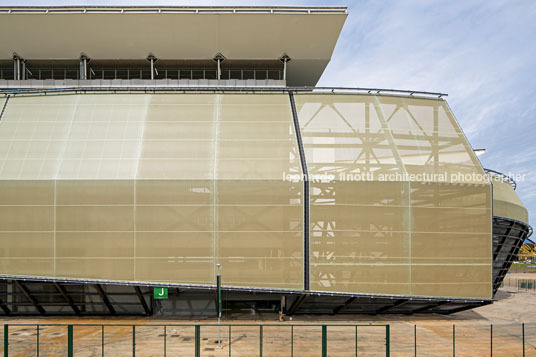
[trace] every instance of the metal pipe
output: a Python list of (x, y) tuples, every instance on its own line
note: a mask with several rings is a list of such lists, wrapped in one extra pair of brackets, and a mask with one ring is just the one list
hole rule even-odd
[(283, 64), (283, 80), (286, 81), (287, 63), (289, 60), (290, 62), (290, 58), (287, 54), (283, 54), (279, 59)]
[(221, 317), (222, 309), (221, 288), (221, 264), (217, 264), (217, 295), (218, 323), (218, 344), (217, 348), (222, 350), (221, 329)]
[[(263, 92), (283, 92), (288, 93), (289, 91), (298, 92), (329, 93), (361, 93), (375, 95), (388, 95), (393, 94), (404, 95), (410, 97), (430, 97), (437, 98), (449, 96), (443, 93), (389, 89), (385, 89), (338, 87), (244, 87), (225, 87), (150, 87), (153, 91), (186, 91), (190, 92), (194, 91), (240, 91)], [(148, 87), (137, 86), (111, 87), (87, 87), (82, 86), (78, 87), (50, 88), (32, 88), (0, 89), (0, 93), (10, 93), (14, 94), (31, 93), (43, 93), (70, 92), (83, 91), (81, 92), (94, 91), (145, 91)], [(53, 279), (51, 280), (71, 281), (75, 280), (84, 281), (89, 281), (86, 279)], [(31, 279), (31, 277), (16, 276), (25, 279)], [(95, 72), (89, 67), (89, 71), (95, 75)], [(117, 281), (124, 285), (128, 285), (121, 281)], [(483, 300), (481, 299), (465, 299), (468, 300)], [(146, 286), (151, 286), (149, 282)], [(1, 276), (7, 276), (5, 273)], [(47, 281), (52, 279), (43, 279)], [(524, 225), (527, 223), (520, 222)]]
[(16, 54), (13, 58), (14, 62), (14, 80), (20, 80), (21, 78), (21, 73), (20, 75), (21, 70), (20, 65), (20, 57), (17, 55)]
[(9, 343), (9, 326), (8, 324), (4, 324), (4, 357), (8, 357)]

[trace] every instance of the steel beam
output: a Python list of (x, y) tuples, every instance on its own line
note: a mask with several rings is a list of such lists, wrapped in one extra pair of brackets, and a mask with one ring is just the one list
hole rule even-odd
[(137, 286), (134, 287), (139, 300), (147, 316), (148, 314), (148, 317), (151, 313), (151, 311), (148, 306), (144, 298), (140, 288)]
[(9, 100), (11, 96), (9, 95), (7, 95), (7, 96), (1, 111), (0, 114), (0, 120), (1, 120), (7, 106)]
[(428, 305), (425, 306), (411, 311), (411, 313), (418, 313), (435, 308), (445, 304), (450, 303), (447, 301), (443, 301)]
[(0, 308), (4, 311), (5, 315), (10, 315), (11, 312), (9, 308), (5, 302), (1, 299), (0, 300)]
[(299, 296), (295, 301), (287, 312), (287, 315), (292, 315), (298, 310), (301, 305), (305, 300), (307, 296), (308, 295), (302, 294), (304, 295)]
[(502, 238), (500, 242), (496, 253), (494, 254), (493, 259), (494, 260), (498, 257), (501, 252), (502, 248), (503, 248), (505, 243), (508, 239), (510, 237), (513, 225), (513, 223), (511, 223), (509, 227), (507, 229), (504, 235), (501, 235)]
[[(488, 303), (484, 303), (476, 305), (474, 304), (470, 304), (444, 311), (437, 311), (437, 313), (445, 314), (448, 315), (454, 313), (463, 311), (490, 304)], [(432, 311), (430, 312), (434, 312), (436, 311)]]
[(100, 284), (94, 284), (95, 288), (106, 306), (110, 314), (115, 314), (115, 310), (105, 293)]
[(16, 280), (14, 280), (15, 283), (18, 288), (23, 292), (26, 297), (32, 304), (41, 315), (45, 315), (45, 311), (42, 306), (40, 306), (38, 302), (31, 294), (27, 287), (25, 286), (20, 282)]
[(343, 309), (348, 307), (351, 304), (358, 298), (356, 297), (350, 297), (345, 303), (341, 305), (336, 307), (333, 311), (333, 314), (336, 314)]
[(63, 297), (65, 300), (70, 306), (75, 313), (76, 315), (80, 315), (80, 311), (76, 305), (74, 303), (70, 296), (69, 297), (67, 293), (65, 290), (58, 282), (54, 282), (53, 284)]
[(375, 311), (375, 315), (376, 314), (384, 313), (393, 308), (401, 306), (411, 301), (407, 299), (400, 299), (393, 302), (395, 303), (391, 305), (387, 305)]

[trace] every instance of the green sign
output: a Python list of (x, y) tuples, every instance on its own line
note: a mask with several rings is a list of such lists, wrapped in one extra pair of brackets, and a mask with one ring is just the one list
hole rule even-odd
[(168, 288), (166, 287), (154, 287), (153, 291), (154, 299), (168, 299)]

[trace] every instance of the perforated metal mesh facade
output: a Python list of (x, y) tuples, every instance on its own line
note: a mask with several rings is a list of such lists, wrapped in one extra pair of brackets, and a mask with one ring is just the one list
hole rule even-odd
[(302, 240), (303, 232), (302, 185), (283, 181), (280, 172), (300, 172), (293, 122), (287, 95), (135, 95), (79, 95), (12, 98), (0, 125), (2, 159), (0, 177), (2, 248), (1, 273), (60, 277), (211, 284), (215, 282), (215, 263), (224, 265), (227, 285), (290, 288), (302, 288)]
[[(310, 289), (317, 291), (377, 294), (491, 298), (491, 185), (477, 179), (446, 182), (430, 175), (425, 180), (379, 178), (381, 174), (446, 174), (450, 180), (455, 174), (484, 174), (480, 165), (444, 100), (366, 95), (295, 95), (309, 176), (333, 173), (334, 180), (309, 181), (309, 221), (305, 224), (303, 178), (292, 181), (284, 179), (284, 174), (303, 174), (288, 94), (82, 94), (47, 96), (18, 96), (11, 98), (0, 123), (0, 274), (212, 285), (215, 280), (215, 263), (223, 264), (224, 285), (287, 289), (304, 289), (304, 240), (306, 228), (310, 234)], [(339, 174), (373, 173), (372, 181), (344, 181)]]
[[(297, 95), (296, 100), (309, 174), (332, 174), (335, 178), (329, 182), (312, 182), (310, 198), (311, 262), (311, 288), (315, 290), (387, 294), (462, 297), (491, 297), (491, 186), (484, 179), (480, 181), (455, 179), (457, 174), (484, 174), (462, 132), (444, 101), (380, 96), (332, 95)], [(349, 174), (366, 181), (347, 181)], [(404, 173), (414, 174), (415, 178), (405, 178)], [(418, 174), (430, 174), (419, 179)]]

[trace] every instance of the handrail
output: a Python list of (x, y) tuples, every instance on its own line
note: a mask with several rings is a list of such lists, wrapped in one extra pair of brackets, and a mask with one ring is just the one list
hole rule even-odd
[[(0, 88), (0, 94), (12, 94), (51, 93), (74, 92), (78, 93), (97, 92), (199, 92), (289, 92), (336, 93), (362, 94), (379, 95), (405, 95), (411, 97), (417, 96), (422, 97), (437, 97), (438, 99), (448, 96), (448, 94), (436, 92), (376, 88), (330, 87), (311, 87), (307, 86), (301, 87), (234, 87), (230, 86), (198, 87), (174, 86), (175, 87), (141, 86), (107, 87), (102, 86), (90, 87), (78, 86), (80, 87), (48, 88)], [(146, 80), (152, 82), (156, 82), (159, 80)]]
[(497, 176), (502, 177), (504, 181), (506, 181), (511, 185), (514, 190), (516, 190), (517, 186), (517, 183), (509, 176), (501, 172), (495, 170), (483, 168), (485, 172), (490, 174), (493, 176)]
[[(8, 323), (9, 326), (35, 326), (39, 325), (40, 327), (45, 326), (80, 326), (91, 327), (95, 326), (116, 327), (130, 326), (151, 327), (174, 326), (194, 326), (198, 325), (203, 326), (219, 326), (216, 322), (212, 323), (187, 323), (155, 324), (118, 324), (114, 323), (110, 324), (82, 323), (19, 323)], [(240, 323), (221, 323), (220, 326), (250, 326), (254, 327), (263, 326), (277, 326), (286, 327), (293, 326), (302, 327), (333, 326), (337, 326), (341, 327), (345, 326), (379, 327), (384, 327), (390, 324), (367, 324), (363, 323), (359, 324), (345, 324), (317, 323), (316, 324), (310, 323), (283, 323), (279, 322), (277, 323), (254, 323), (250, 324)]]
[(308, 7), (288, 6), (186, 6), (0, 6), (0, 14), (25, 14), (29, 13), (38, 14), (71, 13), (79, 14), (96, 13), (108, 13), (117, 14), (140, 13), (158, 14), (165, 13), (181, 13), (202, 14), (206, 13), (237, 14), (244, 13), (267, 14), (289, 13), (302, 14), (348, 14), (347, 7), (325, 6)]

